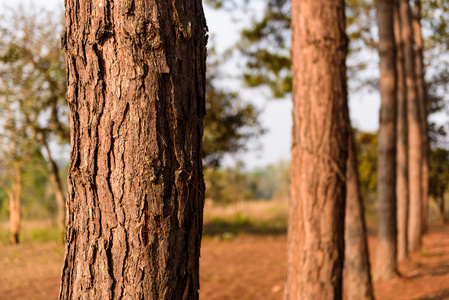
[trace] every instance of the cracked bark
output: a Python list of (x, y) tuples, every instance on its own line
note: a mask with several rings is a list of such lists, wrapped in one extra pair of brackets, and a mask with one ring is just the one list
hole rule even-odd
[(207, 29), (200, 0), (158, 0), (84, 1), (66, 0), (66, 31), (62, 38), (68, 72), (68, 102), (70, 110), (71, 143), (72, 147), (68, 181), (66, 244), (60, 299), (198, 299), (199, 279), (199, 266), (204, 186), (202, 171), (201, 144), (204, 111), (206, 38)]
[(345, 28), (344, 1), (332, 1), (297, 0), (292, 2), (292, 24), (293, 38), (292, 42), (293, 72), (293, 117), (291, 175), (291, 193), (288, 232), (288, 248), (287, 279), (285, 293), (285, 299), (342, 299), (342, 274), (344, 254), (344, 214), (346, 191), (345, 180), (349, 121), (347, 105), (346, 70), (347, 40)]

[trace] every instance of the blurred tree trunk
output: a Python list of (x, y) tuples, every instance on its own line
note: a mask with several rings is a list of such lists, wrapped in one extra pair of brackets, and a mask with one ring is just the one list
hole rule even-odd
[(58, 229), (64, 231), (65, 227), (66, 205), (66, 200), (63, 189), (61, 181), (59, 174), (59, 169), (56, 163), (53, 158), (47, 141), (45, 137), (42, 138), (42, 143), (46, 151), (48, 159), (48, 168), (50, 176), (50, 182), (53, 188), (55, 195), (57, 206), (57, 225)]
[(443, 192), (438, 202), (438, 208), (440, 219), (440, 220), (442, 223), (446, 223), (445, 207), (445, 203), (444, 192)]
[(12, 244), (18, 244), (19, 240), (21, 220), (21, 207), (22, 185), (22, 173), (21, 166), (20, 162), (16, 161), (13, 164), (13, 179), (11, 188), (7, 190), (8, 195), (10, 203), (10, 222), (11, 240)]
[(378, 237), (376, 253), (376, 262), (374, 275), (375, 279), (387, 279), (397, 275), (397, 246), (396, 201), (396, 98), (396, 67), (395, 50), (394, 27), (394, 1), (386, 0), (377, 0), (376, 2), (379, 37), (380, 77), (379, 83), (380, 87), (381, 103), (378, 142), (377, 193), (377, 209)]
[(397, 167), (397, 180), (396, 184), (397, 206), (398, 253), (398, 262), (408, 258), (408, 208), (409, 204), (408, 167), (408, 138), (407, 115), (407, 99), (405, 77), (404, 52), (404, 43), (402, 37), (402, 33), (399, 9), (399, 0), (396, 0), (395, 4), (394, 19), (396, 50), (397, 89)]
[(348, 300), (353, 300), (374, 299), (370, 270), (369, 254), (368, 251), (364, 204), (360, 188), (358, 166), (354, 136), (350, 129), (348, 141), (348, 155), (346, 177), (347, 196), (346, 197), (345, 230), (345, 241), (344, 282), (345, 298)]
[(404, 54), (407, 100), (408, 139), (409, 151), (409, 204), (408, 245), (409, 251), (419, 250), (421, 246), (422, 202), (421, 203), (422, 195), (421, 167), (422, 165), (422, 134), (415, 76), (415, 62), (413, 46), (413, 33), (410, 4), (408, 0), (400, 0), (400, 15), (402, 36), (404, 44)]
[(346, 171), (349, 120), (347, 104), (346, 71), (347, 38), (345, 32), (345, 11), (344, 1), (334, 1), (294, 0), (292, 4), (292, 13), (293, 103), (293, 120), (291, 172), (291, 194), (288, 231), (288, 265), (285, 299), (342, 299), (342, 274), (344, 255), (344, 214), (346, 191), (345, 175)]
[(422, 233), (427, 232), (428, 224), (428, 209), (429, 202), (428, 198), (429, 192), (429, 150), (428, 127), (428, 119), (427, 106), (426, 91), (424, 75), (425, 73), (423, 59), (423, 42), (421, 26), (421, 0), (414, 0), (413, 15), (413, 27), (415, 46), (415, 73), (420, 116), (422, 135), (422, 180), (421, 178), (422, 186)]
[(201, 0), (154, 0), (84, 1), (66, 0), (66, 29), (62, 41), (68, 66), (68, 103), (70, 108), (71, 142), (72, 147), (68, 181), (66, 244), (60, 299), (199, 299), (199, 261), (202, 226), (204, 184), (202, 170), (201, 141), (205, 108), (205, 67), (207, 31)]

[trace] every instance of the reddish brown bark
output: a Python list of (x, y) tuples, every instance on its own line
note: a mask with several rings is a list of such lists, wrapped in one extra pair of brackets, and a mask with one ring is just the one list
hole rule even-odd
[(63, 41), (68, 71), (68, 100), (70, 111), (71, 143), (72, 147), (68, 181), (66, 244), (60, 299), (198, 299), (199, 279), (199, 260), (202, 225), (204, 185), (202, 171), (201, 142), (204, 112), (206, 37), (207, 29), (200, 0), (156, 0), (84, 1), (66, 0), (66, 30)]
[(397, 275), (397, 264), (396, 260), (397, 248), (396, 199), (396, 65), (395, 54), (394, 21), (393, 15), (394, 9), (394, 2), (389, 0), (377, 0), (376, 4), (379, 33), (380, 81), (379, 79), (381, 100), (378, 145), (377, 190), (377, 217), (378, 239), (376, 253), (376, 261), (374, 275), (374, 279), (386, 279)]
[(428, 227), (428, 210), (429, 202), (428, 198), (429, 192), (429, 150), (428, 127), (428, 120), (427, 104), (424, 75), (425, 73), (423, 59), (423, 42), (421, 26), (421, 0), (414, 0), (413, 19), (413, 27), (415, 46), (415, 77), (416, 83), (422, 133), (422, 168), (421, 172), (422, 176), (421, 183), (422, 181), (422, 232), (425, 233)]
[(347, 52), (347, 39), (345, 31), (344, 1), (294, 0), (292, 4), (292, 26), (293, 38), (292, 42), (293, 74), (293, 119), (291, 173), (291, 194), (288, 233), (288, 268), (285, 295), (285, 299), (342, 299), (342, 273), (344, 254), (344, 206), (346, 194), (345, 178), (347, 157), (348, 125), (346, 77), (345, 61)]
[(409, 157), (409, 212), (408, 235), (408, 247), (410, 251), (416, 251), (421, 247), (422, 217), (422, 188), (421, 175), (422, 153), (422, 134), (418, 101), (415, 77), (415, 60), (413, 46), (413, 32), (410, 6), (408, 0), (400, 0), (400, 15), (402, 35), (404, 46), (405, 77), (406, 79), (407, 103), (407, 110)]
[(360, 188), (358, 166), (354, 136), (350, 129), (348, 141), (348, 155), (346, 177), (347, 196), (346, 197), (345, 230), (345, 250), (344, 273), (344, 287), (346, 300), (369, 300), (374, 299), (373, 290), (371, 279), (366, 227), (365, 222), (363, 199)]
[(408, 137), (407, 114), (407, 99), (405, 77), (404, 52), (404, 45), (402, 35), (401, 22), (399, 12), (399, 0), (395, 4), (394, 19), (396, 50), (397, 87), (397, 168), (397, 180), (396, 184), (397, 206), (397, 219), (398, 241), (398, 260), (400, 261), (408, 258), (408, 208), (409, 204), (408, 179)]
[(10, 204), (10, 222), (11, 244), (18, 244), (19, 240), (21, 223), (21, 207), (22, 185), (22, 172), (20, 162), (13, 162), (13, 174), (12, 185), (10, 189), (7, 189), (8, 196)]

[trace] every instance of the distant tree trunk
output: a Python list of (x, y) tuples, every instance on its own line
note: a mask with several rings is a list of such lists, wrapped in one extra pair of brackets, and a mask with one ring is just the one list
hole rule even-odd
[(22, 185), (22, 176), (21, 165), (17, 161), (13, 163), (13, 179), (11, 189), (8, 189), (7, 191), (10, 203), (10, 222), (11, 240), (12, 244), (18, 244), (19, 240), (21, 220), (21, 207)]
[(346, 170), (349, 121), (347, 103), (346, 70), (347, 39), (345, 29), (344, 1), (335, 1), (293, 0), (292, 5), (292, 26), (293, 38), (292, 42), (293, 74), (293, 120), (291, 172), (291, 194), (288, 233), (288, 266), (285, 299), (342, 299), (342, 274), (344, 255), (344, 212), (346, 192), (345, 176)]
[(442, 223), (446, 223), (445, 206), (445, 202), (444, 193), (442, 193), (438, 203), (438, 208), (439, 212), (440, 220)]
[(404, 52), (405, 72), (407, 96), (407, 117), (408, 123), (409, 167), (409, 214), (408, 233), (409, 251), (415, 251), (421, 248), (422, 201), (421, 203), (422, 195), (421, 168), (422, 160), (422, 139), (420, 118), (415, 77), (415, 65), (413, 45), (413, 33), (410, 4), (408, 0), (400, 0), (400, 14), (402, 35), (404, 43)]
[(414, 0), (413, 27), (415, 46), (415, 75), (416, 81), (418, 102), (419, 106), (422, 135), (422, 180), (421, 178), (422, 186), (422, 231), (423, 233), (427, 232), (428, 222), (428, 208), (429, 202), (428, 198), (429, 192), (429, 150), (428, 127), (428, 120), (426, 92), (424, 75), (425, 73), (423, 59), (423, 42), (421, 26), (421, 0)]
[(397, 240), (396, 207), (396, 71), (395, 50), (394, 27), (394, 2), (389, 0), (377, 0), (376, 3), (379, 34), (380, 78), (380, 87), (381, 103), (378, 142), (377, 192), (377, 209), (378, 237), (376, 255), (376, 262), (374, 275), (375, 279), (387, 279), (397, 275)]
[(71, 143), (72, 147), (68, 181), (66, 244), (60, 299), (199, 299), (199, 263), (204, 197), (204, 184), (202, 170), (201, 142), (205, 109), (205, 67), (207, 31), (201, 0), (152, 0), (84, 1), (66, 0), (66, 29), (62, 41), (68, 69), (68, 102), (70, 110)]
[(396, 193), (397, 197), (397, 219), (398, 241), (398, 260), (400, 261), (408, 258), (408, 209), (409, 204), (408, 179), (408, 147), (407, 112), (407, 99), (405, 77), (404, 52), (404, 45), (402, 37), (402, 32), (399, 11), (399, 1), (395, 1), (394, 19), (396, 50), (397, 87), (397, 171)]
[(354, 136), (350, 129), (348, 141), (348, 155), (346, 177), (347, 196), (346, 197), (345, 230), (345, 249), (344, 272), (344, 287), (346, 300), (353, 300), (374, 299), (372, 284), (371, 279), (366, 227), (365, 221), (363, 200), (360, 188), (358, 166)]
[(56, 163), (53, 158), (49, 147), (45, 138), (46, 137), (42, 138), (42, 143), (46, 151), (48, 159), (48, 169), (50, 176), (50, 181), (54, 191), (57, 205), (57, 225), (58, 229), (64, 231), (65, 227), (66, 204), (66, 199), (64, 193), (60, 177), (59, 176), (59, 169)]

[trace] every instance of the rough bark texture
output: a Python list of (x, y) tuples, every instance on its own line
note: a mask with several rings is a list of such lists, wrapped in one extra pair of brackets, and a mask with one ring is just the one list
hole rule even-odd
[(48, 164), (48, 169), (50, 176), (50, 182), (53, 188), (55, 195), (57, 206), (57, 215), (56, 222), (58, 229), (64, 231), (65, 227), (66, 205), (66, 198), (63, 189), (61, 180), (59, 174), (59, 169), (56, 163), (53, 158), (49, 147), (47, 142), (44, 137), (43, 144), (47, 154)]
[(344, 288), (346, 300), (361, 300), (365, 299), (369, 300), (374, 299), (373, 290), (371, 279), (366, 227), (365, 223), (364, 206), (359, 181), (358, 165), (354, 137), (351, 129), (348, 140), (348, 155), (346, 177), (347, 196), (346, 197), (345, 230), (345, 249), (344, 272)]
[(409, 251), (416, 251), (421, 247), (422, 217), (422, 188), (421, 175), (422, 153), (422, 133), (420, 119), (417, 93), (415, 75), (415, 65), (413, 45), (413, 33), (410, 4), (408, 0), (400, 0), (400, 13), (402, 36), (404, 44), (404, 54), (407, 100), (408, 139), (409, 151), (409, 202), (408, 245)]
[(376, 4), (379, 35), (380, 77), (380, 90), (381, 102), (379, 127), (378, 146), (377, 189), (377, 209), (378, 239), (376, 253), (376, 262), (374, 275), (375, 279), (386, 279), (397, 275), (397, 270), (397, 240), (396, 207), (396, 69), (395, 54), (394, 21), (393, 15), (394, 9), (394, 1), (388, 0), (377, 0)]
[(21, 220), (21, 207), (22, 185), (22, 176), (20, 162), (13, 162), (13, 179), (11, 189), (7, 189), (8, 196), (10, 203), (10, 222), (11, 244), (18, 244), (19, 240)]
[(66, 30), (62, 41), (68, 69), (68, 103), (70, 108), (71, 142), (72, 147), (68, 183), (66, 245), (60, 299), (198, 299), (199, 279), (198, 275), (204, 197), (204, 185), (202, 171), (201, 141), (205, 108), (204, 96), (205, 90), (206, 25), (201, 0), (148, 0), (84, 1), (66, 0)]
[(425, 82), (424, 76), (425, 74), (423, 59), (423, 42), (421, 26), (421, 0), (414, 0), (413, 19), (413, 27), (415, 46), (415, 77), (416, 83), (422, 133), (422, 168), (421, 172), (422, 180), (421, 178), (422, 186), (422, 233), (426, 233), (428, 226), (428, 209), (429, 202), (428, 198), (429, 192), (429, 150), (428, 127), (428, 120), (427, 104)]
[(293, 116), (291, 175), (291, 193), (288, 234), (288, 265), (285, 299), (342, 299), (342, 274), (344, 254), (344, 208), (346, 193), (345, 180), (349, 121), (347, 106), (346, 71), (345, 62), (347, 51), (347, 40), (345, 28), (344, 1), (326, 0), (294, 0), (292, 4), (292, 15), (293, 99), (294, 103)]
[(396, 168), (397, 172), (396, 193), (397, 197), (397, 219), (398, 241), (398, 262), (408, 258), (408, 217), (409, 195), (408, 188), (408, 150), (407, 99), (405, 77), (404, 52), (404, 44), (402, 38), (402, 34), (399, 10), (399, 1), (395, 1), (394, 24), (396, 48), (397, 91), (397, 152), (396, 156), (397, 160), (397, 164)]

